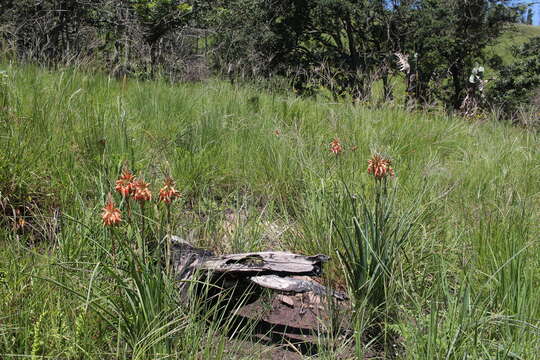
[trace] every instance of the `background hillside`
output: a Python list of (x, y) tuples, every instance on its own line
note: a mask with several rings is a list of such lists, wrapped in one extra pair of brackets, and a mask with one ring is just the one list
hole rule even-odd
[(501, 56), (505, 64), (511, 64), (515, 59), (511, 50), (513, 46), (520, 46), (532, 38), (540, 36), (540, 26), (534, 26), (522, 24), (516, 24), (513, 29), (509, 29), (501, 34), (501, 36), (497, 39), (496, 44), (489, 47), (485, 50), (489, 54), (495, 54)]

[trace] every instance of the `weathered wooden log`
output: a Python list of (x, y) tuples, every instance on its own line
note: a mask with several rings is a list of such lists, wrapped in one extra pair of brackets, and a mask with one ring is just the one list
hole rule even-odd
[(216, 256), (210, 251), (194, 247), (179, 237), (172, 236), (172, 265), (175, 272), (176, 279), (181, 281), (181, 291), (185, 293), (185, 284), (192, 279), (195, 272), (203, 273), (208, 281), (227, 287), (244, 282), (244, 286), (248, 283), (283, 293), (297, 293), (312, 292), (322, 297), (330, 294), (340, 300), (347, 299), (344, 294), (333, 291), (328, 291), (325, 287), (314, 281), (295, 278), (290, 276), (321, 276), (323, 271), (323, 264), (330, 259), (325, 255), (306, 256), (285, 252), (256, 252)]
[(245, 276), (253, 274), (296, 275), (318, 276), (322, 274), (322, 264), (330, 259), (325, 255), (305, 256), (284, 252), (257, 252), (255, 253), (247, 253), (224, 255), (207, 259), (200, 265), (199, 269), (228, 274), (241, 273)]
[(347, 299), (346, 295), (340, 292), (332, 290), (330, 291), (324, 286), (316, 282), (312, 281), (287, 277), (281, 277), (274, 275), (265, 275), (261, 276), (256, 276), (249, 278), (252, 282), (262, 287), (274, 290), (283, 293), (299, 293), (312, 292), (316, 295), (321, 296), (326, 296), (331, 295), (340, 300), (345, 300)]

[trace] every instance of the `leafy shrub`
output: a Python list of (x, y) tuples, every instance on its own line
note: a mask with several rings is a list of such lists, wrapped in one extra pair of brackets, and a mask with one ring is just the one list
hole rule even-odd
[(535, 37), (520, 47), (514, 49), (515, 62), (501, 68), (499, 77), (489, 90), (488, 95), (491, 103), (501, 107), (501, 110), (507, 115), (515, 117), (520, 106), (531, 104), (535, 93), (540, 87), (540, 37)]

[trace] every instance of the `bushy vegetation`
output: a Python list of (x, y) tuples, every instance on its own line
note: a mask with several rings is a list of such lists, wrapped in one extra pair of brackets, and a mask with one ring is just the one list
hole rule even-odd
[[(497, 39), (493, 45), (489, 46), (485, 51), (487, 57), (497, 64), (507, 65), (513, 62), (514, 60), (513, 48), (517, 46), (519, 47), (532, 38), (540, 36), (540, 27), (520, 24), (516, 24), (513, 28), (506, 31)], [(496, 56), (500, 58), (500, 60), (495, 60)]]
[[(250, 350), (263, 345), (239, 341), (249, 336), (249, 327), (238, 328), (219, 310), (200, 303), (181, 304), (158, 254), (148, 251), (141, 262), (140, 244), (163, 246), (163, 235), (169, 231), (219, 253), (269, 249), (332, 255), (325, 275), (333, 287), (345, 286), (356, 301), (351, 323), (354, 331), (343, 338), (320, 337), (319, 357), (333, 359), (345, 343), (355, 345), (345, 356), (360, 358), (376, 346), (383, 346), (379, 353), (389, 358), (395, 350), (385, 338), (399, 339), (398, 359), (538, 358), (540, 327), (539, 183), (537, 178), (540, 155), (538, 134), (497, 122), (472, 122), (440, 113), (408, 112), (398, 107), (377, 108), (266, 92), (253, 86), (239, 87), (219, 81), (174, 85), (161, 81), (116, 80), (98, 73), (71, 69), (51, 71), (33, 66), (8, 66), (2, 85), (3, 94), (0, 115), (0, 357), (127, 359), (168, 358), (194, 359), (265, 358), (266, 352)], [(170, 218), (163, 204), (133, 205), (130, 216), (118, 193), (115, 201), (122, 209), (123, 222), (116, 227), (104, 227), (100, 213), (125, 165), (152, 185), (155, 194), (165, 176), (172, 176), (182, 196), (170, 205)], [(390, 160), (395, 175), (378, 180), (367, 172), (368, 161), (375, 152)]]
[[(227, 75), (232, 82), (242, 79), (262, 79), (281, 83), (303, 95), (328, 93), (335, 98), (348, 98), (359, 102), (372, 100), (374, 88), (382, 87), (381, 101), (390, 101), (406, 93), (403, 103), (409, 107), (440, 107), (468, 115), (503, 106), (499, 97), (483, 97), (483, 87), (469, 81), (473, 69), (498, 63), (485, 51), (495, 43), (504, 30), (511, 28), (523, 17), (526, 8), (507, 0), (444, 1), (440, 0), (358, 1), (336, 0), (271, 0), (190, 0), (42, 0), (38, 1), (5, 1), (0, 4), (0, 35), (2, 50), (11, 59), (36, 62), (50, 66), (82, 64), (110, 72), (118, 77), (128, 76), (143, 79), (165, 76), (173, 81), (205, 79), (212, 74)], [(495, 75), (503, 81), (513, 81), (506, 70)], [(529, 100), (517, 96), (513, 101), (521, 103)], [(514, 117), (515, 112), (503, 112), (506, 118)]]
[(501, 109), (508, 114), (515, 114), (521, 107), (534, 104), (533, 111), (539, 110), (540, 100), (540, 58), (538, 55), (540, 52), (540, 36), (529, 40), (519, 47), (514, 48), (514, 62), (508, 65), (501, 67), (499, 71), (501, 75), (490, 88), (490, 94), (493, 99), (494, 103), (500, 104)]

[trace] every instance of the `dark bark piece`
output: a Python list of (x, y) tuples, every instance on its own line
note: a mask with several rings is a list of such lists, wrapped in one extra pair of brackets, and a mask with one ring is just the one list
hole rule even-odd
[(213, 256), (213, 253), (204, 249), (196, 248), (192, 246), (181, 238), (173, 235), (171, 236), (172, 248), (172, 270), (173, 268), (177, 280), (186, 280), (190, 279), (195, 271), (199, 269), (202, 263)]

